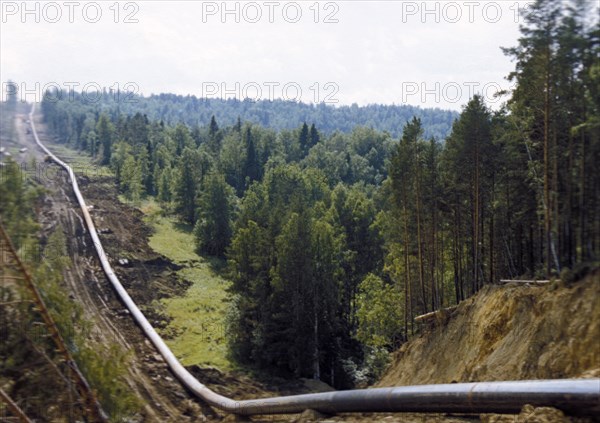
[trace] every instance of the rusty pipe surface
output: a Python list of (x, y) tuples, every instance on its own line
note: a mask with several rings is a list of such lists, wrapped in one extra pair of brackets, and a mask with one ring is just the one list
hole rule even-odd
[(518, 413), (525, 404), (537, 406), (552, 406), (571, 413), (592, 414), (600, 412), (600, 379), (575, 379), (528, 381), (492, 382), (424, 385), (352, 390), (238, 401), (217, 394), (199, 381), (180, 363), (140, 310), (117, 278), (105, 253), (71, 167), (56, 156), (41, 143), (37, 134), (33, 117), (35, 108), (34, 104), (29, 115), (33, 135), (37, 144), (55, 162), (67, 171), (75, 194), (104, 272), (122, 301), (131, 313), (137, 323), (162, 356), (175, 376), (195, 395), (213, 407), (235, 414), (246, 415), (298, 413), (308, 409), (313, 409), (326, 413), (355, 412), (451, 412), (474, 413)]

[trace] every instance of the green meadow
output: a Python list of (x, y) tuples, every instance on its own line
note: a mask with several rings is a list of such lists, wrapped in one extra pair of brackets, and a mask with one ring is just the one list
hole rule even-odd
[(184, 365), (207, 365), (226, 370), (232, 367), (227, 358), (227, 349), (225, 335), (226, 292), (229, 282), (217, 274), (213, 269), (224, 263), (201, 257), (194, 250), (195, 244), (191, 226), (182, 224), (172, 218), (160, 216), (160, 211), (154, 202), (145, 202), (142, 209), (146, 215), (146, 220), (155, 231), (150, 240), (150, 245), (153, 250), (167, 257), (175, 263), (185, 267), (177, 272), (178, 276), (192, 283), (183, 296), (160, 300), (159, 308), (171, 319), (167, 328), (161, 332), (168, 335), (167, 343)]

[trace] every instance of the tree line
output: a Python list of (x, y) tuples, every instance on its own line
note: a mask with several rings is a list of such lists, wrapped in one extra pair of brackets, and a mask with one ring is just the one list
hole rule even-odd
[[(448, 136), (453, 120), (458, 116), (458, 112), (436, 108), (424, 108), (404, 104), (396, 105), (387, 105), (375, 104), (360, 106), (356, 104), (346, 105), (310, 104), (280, 99), (268, 100), (201, 98), (191, 95), (185, 96), (165, 93), (151, 95), (147, 97), (110, 89), (106, 89), (98, 93), (87, 93), (80, 101), (98, 106), (111, 114), (135, 115), (138, 111), (153, 121), (162, 121), (168, 125), (183, 123), (191, 128), (205, 125), (213, 115), (222, 126), (236, 125), (237, 119), (277, 131), (294, 129), (305, 121), (315, 123), (323, 134), (328, 135), (338, 132), (349, 133), (358, 126), (367, 126), (382, 132), (388, 132), (393, 138), (401, 135), (404, 122), (417, 115), (422, 121), (425, 128), (425, 135), (443, 139)], [(69, 93), (56, 93), (54, 98), (67, 98)]]
[(194, 226), (199, 253), (226, 257), (232, 283), (228, 333), (232, 356), (242, 363), (297, 376), (319, 378), (341, 388), (370, 380), (383, 368), (388, 353), (415, 332), (414, 316), (458, 303), (499, 278), (556, 276), (583, 263), (597, 262), (600, 245), (600, 177), (595, 167), (600, 157), (600, 64), (600, 31), (598, 21), (590, 22), (589, 4), (582, 2), (548, 2), (539, 0), (525, 18), (518, 46), (504, 50), (515, 61), (516, 69), (509, 77), (517, 85), (503, 108), (493, 112), (478, 95), (474, 96), (456, 119), (445, 142), (428, 134), (427, 125), (418, 115), (402, 121), (401, 137), (362, 126), (347, 133), (322, 131), (318, 123), (309, 120), (291, 129), (274, 130), (239, 118), (224, 126), (212, 115), (202, 126), (152, 119), (138, 111), (127, 115), (116, 109), (87, 102), (74, 92), (75, 101), (44, 102), (42, 109), (49, 126), (61, 140), (89, 153), (113, 168), (120, 188), (131, 200), (154, 195), (167, 211), (173, 212)]

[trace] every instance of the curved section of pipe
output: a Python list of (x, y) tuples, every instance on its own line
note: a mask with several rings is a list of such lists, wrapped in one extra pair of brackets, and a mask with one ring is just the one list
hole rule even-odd
[(32, 133), (38, 146), (55, 162), (67, 171), (74, 192), (80, 207), (100, 262), (104, 272), (119, 296), (147, 337), (152, 342), (178, 379), (196, 395), (211, 405), (232, 412), (238, 408), (237, 402), (214, 392), (201, 383), (183, 367), (134, 302), (120, 282), (111, 266), (105, 253), (84, 199), (79, 189), (77, 180), (71, 167), (56, 156), (40, 142), (36, 129), (33, 115), (36, 108), (34, 104), (29, 115)]
[(80, 190), (72, 168), (56, 156), (40, 142), (33, 118), (35, 103), (29, 115), (32, 133), (38, 146), (55, 162), (67, 171), (103, 270), (119, 296), (138, 324), (162, 356), (180, 382), (198, 397), (212, 406), (231, 413), (245, 415), (298, 413), (308, 409), (313, 409), (326, 413), (355, 412), (450, 412), (473, 413), (518, 413), (525, 404), (537, 406), (552, 406), (572, 413), (585, 414), (600, 412), (600, 379), (569, 379), (559, 380), (469, 383), (428, 385), (352, 390), (238, 401), (217, 394), (198, 381), (192, 374), (183, 367), (134, 302), (116, 276), (107, 258)]

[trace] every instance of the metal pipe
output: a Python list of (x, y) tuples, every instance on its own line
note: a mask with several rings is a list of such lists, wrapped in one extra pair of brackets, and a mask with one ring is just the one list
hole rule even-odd
[(600, 379), (583, 379), (531, 381), (466, 383), (454, 384), (427, 385), (342, 391), (238, 401), (217, 394), (198, 381), (177, 359), (131, 298), (116, 276), (105, 254), (84, 200), (81, 194), (72, 168), (58, 158), (39, 141), (33, 118), (35, 103), (29, 115), (33, 134), (36, 142), (53, 160), (67, 171), (103, 270), (119, 296), (138, 324), (163, 357), (174, 374), (190, 391), (210, 405), (227, 412), (243, 415), (299, 413), (307, 409), (313, 409), (326, 413), (355, 412), (415, 412), (518, 413), (524, 404), (552, 406), (571, 412), (595, 413), (599, 411), (600, 397)]
[(447, 412), (474, 413), (519, 413), (523, 405), (528, 404), (536, 406), (551, 406), (573, 413), (591, 414), (600, 411), (600, 379), (565, 379), (561, 380), (515, 381), (424, 385), (342, 391), (318, 394), (310, 394), (240, 402), (238, 414), (267, 414), (300, 412), (308, 408), (318, 410), (325, 413), (356, 412)]

